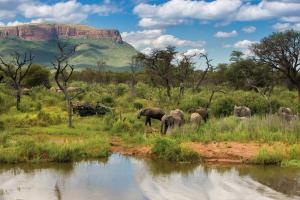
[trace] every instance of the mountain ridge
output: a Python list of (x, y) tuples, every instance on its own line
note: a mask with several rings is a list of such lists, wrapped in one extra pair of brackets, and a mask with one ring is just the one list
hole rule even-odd
[(51, 40), (56, 39), (56, 37), (67, 39), (89, 38), (98, 39), (111, 39), (116, 42), (121, 43), (123, 42), (122, 38), (119, 31), (115, 29), (101, 29), (85, 25), (75, 24), (61, 24), (42, 23), (38, 24), (27, 24), (16, 26), (4, 26), (0, 27), (0, 39), (5, 39), (9, 37), (13, 36), (29, 41), (40, 41)]
[(35, 63), (50, 67), (53, 60), (57, 52), (55, 38), (56, 40), (56, 35), (69, 45), (77, 45), (76, 52), (70, 61), (77, 69), (92, 68), (97, 68), (97, 61), (105, 61), (105, 69), (115, 71), (127, 71), (132, 56), (133, 56), (138, 52), (131, 45), (123, 41), (119, 31), (115, 29), (100, 29), (84, 25), (64, 24), (27, 24), (14, 27), (0, 27), (0, 55), (8, 58), (13, 51), (26, 52), (31, 51), (34, 56), (35, 54)]

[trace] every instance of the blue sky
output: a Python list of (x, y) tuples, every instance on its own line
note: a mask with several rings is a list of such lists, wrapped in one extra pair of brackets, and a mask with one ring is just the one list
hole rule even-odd
[(248, 47), (274, 31), (282, 31), (293, 28), (300, 31), (300, 0), (167, 0), (73, 0), (0, 0), (0, 25), (5, 26), (12, 26), (24, 23), (54, 22), (61, 23), (76, 23), (85, 24), (101, 28), (114, 28), (120, 30), (124, 40), (131, 44), (137, 49), (143, 52), (147, 52), (153, 48), (162, 48), (168, 45), (173, 45), (177, 46), (180, 52), (195, 53), (207, 52), (215, 63), (228, 62), (231, 51), (236, 50), (242, 51), (247, 55), (251, 55)]

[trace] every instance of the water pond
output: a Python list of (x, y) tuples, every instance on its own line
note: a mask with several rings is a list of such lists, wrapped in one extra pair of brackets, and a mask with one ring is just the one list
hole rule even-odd
[(234, 166), (214, 165), (192, 164), (171, 164), (166, 162), (140, 159), (113, 154), (107, 160), (89, 161), (84, 161), (67, 164), (38, 164), (4, 165), (0, 165), (0, 200), (83, 200), (97, 200), (101, 199), (108, 200), (178, 200), (200, 199), (203, 200), (259, 200), (276, 199), (280, 200), (289, 199), (300, 199), (300, 169), (269, 166), (250, 166), (240, 165)]

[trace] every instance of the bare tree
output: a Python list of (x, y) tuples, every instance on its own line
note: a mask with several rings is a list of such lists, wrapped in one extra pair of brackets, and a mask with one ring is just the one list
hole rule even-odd
[(200, 59), (203, 58), (205, 59), (206, 68), (204, 70), (200, 75), (200, 76), (196, 78), (197, 80), (196, 84), (193, 88), (193, 92), (194, 92), (198, 91), (200, 87), (205, 79), (209, 71), (213, 71), (214, 69), (213, 65), (211, 63), (212, 60), (207, 57), (209, 56), (205, 53), (203, 53), (199, 55)]
[(22, 55), (16, 51), (10, 56), (12, 57), (11, 61), (5, 61), (1, 56), (0, 59), (0, 71), (2, 71), (3, 75), (9, 79), (12, 83), (13, 88), (16, 90), (16, 106), (17, 110), (20, 110), (20, 106), (22, 93), (22, 86), (24, 78), (27, 76), (30, 69), (31, 68), (34, 57), (33, 55), (32, 57), (31, 51), (29, 54), (25, 53)]
[(54, 67), (55, 71), (55, 75), (54, 77), (58, 87), (63, 92), (66, 103), (68, 114), (68, 126), (72, 128), (72, 100), (78, 96), (79, 94), (83, 92), (84, 91), (74, 93), (72, 96), (68, 90), (68, 85), (74, 71), (74, 66), (70, 64), (69, 65), (69, 60), (76, 50), (76, 46), (72, 47), (68, 47), (67, 44), (63, 43), (58, 38), (56, 43), (58, 51), (57, 55), (56, 55), (54, 60), (52, 63)]

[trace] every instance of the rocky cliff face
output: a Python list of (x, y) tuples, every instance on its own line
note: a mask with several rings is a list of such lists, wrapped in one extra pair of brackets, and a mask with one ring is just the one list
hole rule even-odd
[(118, 43), (122, 43), (122, 38), (118, 30), (100, 29), (82, 25), (78, 25), (56, 24), (30, 24), (26, 25), (7, 27), (0, 27), (0, 39), (4, 39), (11, 36), (15, 36), (25, 40), (32, 41), (38, 41), (51, 40), (56, 38), (57, 35), (60, 38), (67, 38), (65, 39), (74, 38), (74, 39), (81, 38), (107, 39), (111, 39)]

